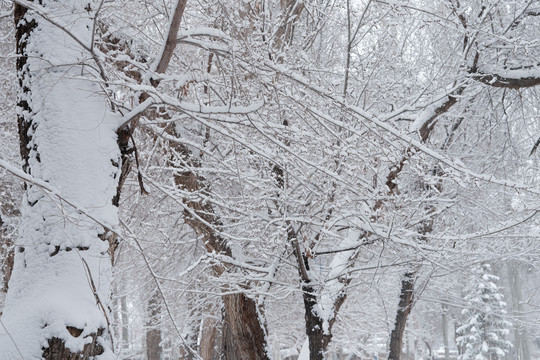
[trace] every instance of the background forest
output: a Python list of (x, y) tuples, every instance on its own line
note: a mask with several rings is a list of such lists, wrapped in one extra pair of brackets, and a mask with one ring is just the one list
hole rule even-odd
[[(540, 1), (536, 0), (163, 0), (39, 1), (0, 1), (0, 259), (2, 286), (0, 296), (0, 350), (0, 359), (69, 359), (52, 353), (55, 345), (84, 359), (296, 359), (458, 359), (540, 359), (540, 223), (540, 149)], [(88, 292), (90, 311), (66, 295), (57, 305), (42, 305), (62, 296), (59, 290)], [(73, 132), (103, 112), (117, 124), (109, 127), (104, 114), (91, 128), (106, 127), (98, 133)], [(61, 280), (35, 279), (43, 267), (51, 270)], [(41, 253), (45, 254), (32, 276), (26, 263)], [(80, 275), (76, 288), (61, 276), (72, 271)], [(99, 171), (85, 172), (107, 151)], [(44, 225), (33, 233), (29, 228), (43, 219)], [(62, 324), (46, 319), (49, 310)], [(114, 138), (115, 152), (103, 140)], [(55, 262), (63, 256), (73, 256), (71, 262)], [(97, 205), (102, 198), (110, 199), (106, 208)], [(95, 96), (103, 105), (87, 106)], [(101, 251), (90, 254), (98, 240)], [(85, 344), (97, 344), (91, 352)]]

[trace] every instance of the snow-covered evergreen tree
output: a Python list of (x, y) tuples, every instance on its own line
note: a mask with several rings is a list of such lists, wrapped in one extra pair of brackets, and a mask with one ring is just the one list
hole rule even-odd
[(464, 353), (460, 355), (459, 360), (491, 360), (502, 359), (508, 351), (512, 345), (509, 341), (505, 340), (505, 337), (509, 332), (511, 324), (502, 317), (506, 314), (506, 304), (497, 284), (499, 278), (491, 273), (491, 267), (487, 264), (483, 264), (475, 273), (472, 277), (471, 282), (471, 292), (466, 296), (467, 306), (463, 311), (463, 315), (467, 318), (466, 322), (463, 326), (459, 327), (457, 331), (460, 336), (456, 339), (459, 346), (463, 347)]

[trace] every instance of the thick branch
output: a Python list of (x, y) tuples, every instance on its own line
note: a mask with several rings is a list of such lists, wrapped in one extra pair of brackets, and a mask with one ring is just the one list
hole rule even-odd
[(416, 272), (409, 272), (404, 275), (401, 286), (400, 297), (394, 328), (391, 334), (388, 360), (400, 360), (404, 330), (406, 325), (407, 319), (411, 311), (414, 298), (414, 288), (416, 277)]
[(540, 85), (540, 76), (514, 77), (507, 77), (496, 74), (485, 74), (477, 71), (471, 73), (472, 78), (477, 81), (490, 86), (502, 88), (518, 89), (532, 87)]
[[(117, 188), (117, 192), (113, 200), (114, 204), (118, 206), (122, 187), (132, 167), (132, 161), (131, 154), (134, 150), (128, 145), (138, 124), (140, 115), (132, 117), (130, 122), (117, 130), (118, 140), (118, 144), (121, 151), (122, 159), (122, 169)], [(186, 4), (187, 0), (178, 0), (175, 7), (169, 26), (167, 37), (165, 42), (156, 61), (156, 67), (155, 72), (159, 74), (165, 72), (168, 66), (177, 43), (176, 39), (181, 20)], [(140, 82), (143, 80), (143, 76), (138, 72), (134, 72), (127, 75)], [(143, 92), (139, 97), (139, 103), (143, 103), (151, 97), (147, 92)], [(159, 80), (150, 79), (152, 86), (157, 87), (159, 84)]]
[(300, 16), (305, 7), (304, 3), (300, 0), (287, 0), (282, 2), (283, 19), (280, 25), (274, 35), (274, 39), (273, 48), (279, 50), (285, 45), (289, 45), (292, 41), (294, 29), (294, 27)]
[[(169, 25), (169, 28), (166, 40), (161, 50), (159, 60), (157, 58), (155, 72), (161, 74), (165, 72), (169, 64), (175, 49), (177, 42), (176, 40), (182, 17), (186, 6), (187, 0), (177, 0), (177, 1), (173, 15)], [(155, 87), (159, 82), (155, 83), (157, 84), (152, 83)], [(152, 80), (155, 82), (157, 80)]]

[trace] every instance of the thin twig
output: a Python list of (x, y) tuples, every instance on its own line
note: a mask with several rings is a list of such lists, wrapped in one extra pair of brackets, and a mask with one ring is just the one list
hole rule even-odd
[[(107, 325), (107, 329), (108, 333), (112, 334), (111, 330), (110, 326), (110, 322), (108, 317), (107, 312), (97, 292), (97, 288), (96, 287), (89, 267), (85, 259), (82, 256), (80, 257), (82, 262), (85, 266), (85, 271), (87, 275), (88, 280), (91, 287), (92, 291), (97, 303), (101, 309), (105, 317)], [(111, 334), (110, 339), (111, 343), (111, 348), (115, 349), (114, 348), (114, 343), (113, 336)]]
[(21, 359), (25, 360), (24, 357), (9, 331), (8, 331), (1, 318), (0, 319), (0, 323), (4, 329), (14, 345), (21, 358)]

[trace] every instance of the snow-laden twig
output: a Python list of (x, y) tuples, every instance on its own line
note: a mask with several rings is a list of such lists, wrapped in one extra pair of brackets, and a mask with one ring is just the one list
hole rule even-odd
[[(182, 335), (176, 322), (173, 316), (162, 288), (157, 276), (147, 258), (141, 245), (137, 238), (134, 236), (130, 237), (135, 243), (142, 257), (144, 262), (152, 277), (158, 291), (159, 292), (168, 315), (176, 331), (179, 338), (184, 344), (188, 350), (194, 357), (195, 359), (202, 360), (202, 359), (195, 350), (192, 349)], [(133, 234), (129, 227), (125, 222), (121, 221), (121, 223), (128, 232), (128, 233)], [(195, 265), (191, 266), (194, 267)]]
[(194, 36), (204, 36), (216, 38), (221, 39), (227, 41), (231, 39), (229, 35), (220, 30), (216, 28), (206, 27), (198, 27), (193, 29), (183, 30), (178, 31), (177, 37), (178, 41)]
[(10, 333), (4, 324), (0, 316), (0, 323), (6, 332), (10, 339), (14, 345), (22, 360), (26, 360), (25, 359), (20, 350), (18, 346)]
[(155, 104), (155, 100), (151, 97), (148, 98), (148, 99), (134, 107), (130, 112), (126, 114), (121, 118), (122, 122), (118, 127), (118, 129), (120, 129), (125, 126), (129, 124), (133, 119), (139, 116), (143, 113), (150, 107)]
[[(95, 298), (97, 304), (102, 311), (106, 321), (107, 325), (107, 330), (109, 334), (112, 334), (111, 330), (110, 321), (105, 307), (99, 296), (89, 265), (83, 257), (79, 257), (84, 265), (89, 285)], [(111, 347), (114, 348), (114, 340), (111, 335)]]
[[(477, 173), (456, 162), (448, 158), (437, 151), (430, 148), (421, 142), (395, 128), (390, 124), (379, 119), (373, 114), (359, 107), (350, 105), (338, 98), (331, 95), (314, 85), (310, 84), (308, 80), (296, 74), (291, 74), (284, 68), (267, 61), (265, 66), (313, 91), (322, 96), (334, 102), (350, 112), (354, 116), (360, 120), (366, 121), (394, 136), (403, 142), (414, 147), (425, 154), (434, 159), (465, 175), (475, 179), (517, 190), (522, 190), (535, 195), (540, 195), (540, 189), (535, 189), (515, 181), (504, 179), (499, 179), (492, 175)], [(359, 134), (359, 130), (349, 127), (342, 121), (327, 117), (327, 120), (336, 126), (355, 134)]]

